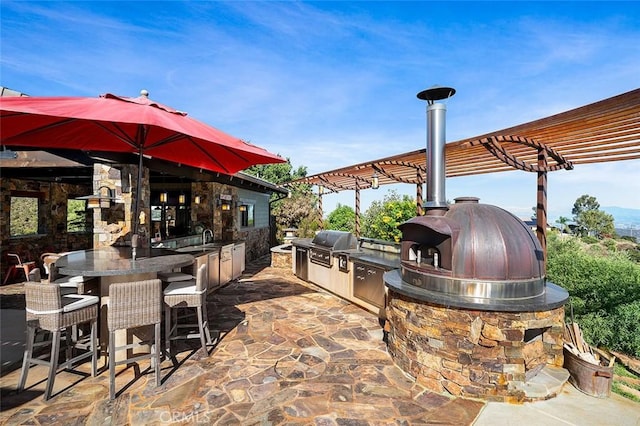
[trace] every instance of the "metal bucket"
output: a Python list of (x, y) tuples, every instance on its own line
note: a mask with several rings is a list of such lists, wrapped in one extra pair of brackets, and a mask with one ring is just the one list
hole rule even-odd
[(570, 375), (569, 381), (579, 389), (586, 394), (600, 398), (606, 398), (610, 396), (613, 377), (613, 366), (609, 367), (593, 364), (582, 359), (569, 351), (565, 347), (564, 351), (564, 367), (569, 371)]

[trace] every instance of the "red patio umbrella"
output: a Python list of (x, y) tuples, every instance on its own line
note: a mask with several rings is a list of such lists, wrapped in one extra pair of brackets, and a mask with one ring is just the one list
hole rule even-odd
[[(185, 113), (150, 100), (146, 91), (142, 91), (140, 97), (132, 98), (106, 94), (95, 97), (0, 97), (0, 141), (3, 146), (66, 149), (93, 151), (134, 153), (139, 155), (139, 182), (142, 181), (142, 163), (143, 155), (207, 170), (231, 174), (257, 164), (265, 164), (285, 162), (283, 158), (225, 133), (190, 117)], [(141, 193), (138, 189), (136, 203), (134, 232), (137, 232)]]

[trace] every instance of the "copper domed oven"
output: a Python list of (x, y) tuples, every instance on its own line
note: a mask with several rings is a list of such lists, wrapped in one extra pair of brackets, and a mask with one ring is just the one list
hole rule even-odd
[(426, 216), (418, 216), (400, 225), (402, 231), (401, 272), (402, 283), (397, 289), (401, 292), (454, 306), (486, 310), (519, 311), (525, 309), (536, 309), (539, 303), (548, 308), (550, 304), (561, 306), (565, 302), (566, 292), (554, 285), (546, 285), (543, 254), (539, 241), (525, 223), (507, 211), (492, 205), (480, 204), (475, 197), (461, 197), (446, 210), (428, 210)]
[(562, 351), (564, 324), (564, 305), (568, 298), (568, 292), (546, 280), (544, 254), (536, 237), (523, 221), (499, 207), (479, 203), (478, 197), (459, 197), (449, 206), (444, 197), (445, 167), (444, 105), (435, 101), (453, 96), (455, 89), (436, 87), (420, 93), (417, 97), (427, 101), (427, 199), (424, 216), (417, 216), (399, 226), (402, 232), (400, 269), (386, 273), (384, 278), (387, 289), (387, 316), (389, 328), (389, 351), (397, 364), (429, 389), (443, 393), (512, 402), (550, 398), (549, 392), (536, 393), (531, 390), (542, 377), (550, 374), (566, 381)]

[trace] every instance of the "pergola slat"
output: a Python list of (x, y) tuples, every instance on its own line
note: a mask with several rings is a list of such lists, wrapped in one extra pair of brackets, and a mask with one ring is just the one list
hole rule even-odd
[[(481, 135), (448, 143), (445, 148), (447, 177), (465, 176), (514, 170), (513, 164), (536, 165), (538, 160), (538, 149), (500, 139), (500, 148), (512, 164), (506, 164), (488, 150), (485, 142), (490, 139), (511, 136), (525, 138), (556, 152), (575, 165), (614, 161), (634, 160), (640, 158), (640, 88), (588, 105), (527, 123)], [(358, 177), (359, 190), (369, 187), (363, 181), (370, 182), (375, 170), (384, 171), (378, 174), (380, 186), (401, 182), (418, 184), (416, 171), (426, 172), (426, 149), (414, 151), (357, 164), (303, 178), (296, 181), (325, 186), (328, 182), (343, 190), (356, 190), (355, 179), (346, 175)], [(548, 156), (548, 172), (560, 168), (558, 161)]]

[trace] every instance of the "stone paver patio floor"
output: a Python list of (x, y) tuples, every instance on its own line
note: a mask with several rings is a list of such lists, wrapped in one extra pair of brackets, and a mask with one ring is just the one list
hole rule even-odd
[[(484, 406), (484, 402), (444, 396), (427, 391), (407, 377), (394, 364), (386, 350), (383, 330), (376, 316), (298, 279), (289, 270), (269, 267), (269, 256), (249, 265), (242, 278), (220, 289), (208, 297), (211, 328), (220, 337), (208, 355), (198, 348), (198, 339), (179, 344), (178, 367), (167, 359), (162, 364), (163, 384), (156, 388), (152, 374), (144, 374), (149, 364), (140, 363), (141, 375), (136, 375), (135, 369), (122, 367), (116, 379), (118, 397), (110, 403), (108, 370), (94, 377), (66, 372), (58, 372), (53, 398), (45, 403), (42, 398), (46, 377), (46, 366), (31, 367), (26, 390), (18, 395), (14, 390), (19, 376), (19, 369), (8, 372), (0, 379), (2, 386), (0, 424), (161, 424), (322, 425), (417, 425), (436, 424), (471, 425)], [(79, 369), (88, 372), (88, 363)]]

